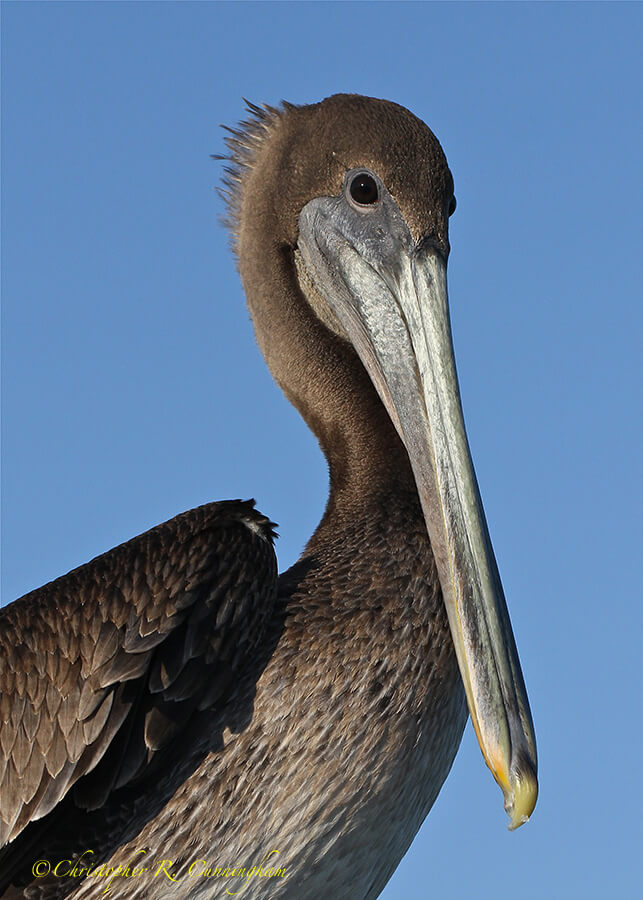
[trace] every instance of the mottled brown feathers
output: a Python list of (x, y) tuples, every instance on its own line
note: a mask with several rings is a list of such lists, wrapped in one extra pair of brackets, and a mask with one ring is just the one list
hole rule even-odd
[[(15, 837), (30, 820), (45, 816), (82, 776), (75, 795), (78, 805), (91, 809), (104, 803), (109, 793), (135, 778), (196, 710), (215, 704), (259, 642), (275, 603), (276, 565), (272, 544), (272, 524), (255, 510), (252, 502), (231, 501), (203, 506), (156, 527), (0, 610), (0, 846)], [(118, 731), (127, 731), (127, 740), (116, 741)]]

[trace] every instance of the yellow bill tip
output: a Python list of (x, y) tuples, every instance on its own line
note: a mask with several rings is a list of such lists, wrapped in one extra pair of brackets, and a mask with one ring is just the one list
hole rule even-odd
[(509, 830), (515, 830), (523, 824), (528, 821), (535, 807), (538, 795), (538, 783), (535, 770), (528, 761), (523, 760), (519, 769), (512, 768), (509, 785), (501, 784), (505, 797), (505, 809), (510, 818)]

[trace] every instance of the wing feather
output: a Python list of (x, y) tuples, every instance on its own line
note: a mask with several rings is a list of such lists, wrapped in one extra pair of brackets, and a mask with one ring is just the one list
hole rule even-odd
[(275, 604), (276, 574), (272, 524), (254, 509), (254, 501), (228, 501), (199, 507), (145, 533), (0, 610), (0, 847), (12, 840), (29, 822), (47, 815), (75, 784), (74, 802), (89, 809), (104, 802), (111, 791), (142, 775), (153, 757), (169, 745), (196, 710), (202, 710), (219, 701), (260, 641)]

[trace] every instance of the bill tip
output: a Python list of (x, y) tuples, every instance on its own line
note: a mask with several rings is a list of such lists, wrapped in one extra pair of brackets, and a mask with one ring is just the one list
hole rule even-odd
[(518, 769), (512, 769), (509, 791), (505, 791), (505, 809), (510, 818), (509, 829), (513, 831), (528, 821), (535, 807), (538, 795), (538, 783), (535, 768), (525, 760)]

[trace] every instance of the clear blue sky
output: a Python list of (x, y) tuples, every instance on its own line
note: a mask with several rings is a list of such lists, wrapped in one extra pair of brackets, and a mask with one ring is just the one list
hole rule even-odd
[(322, 513), (327, 489), (325, 466), (314, 440), (274, 386), (256, 348), (214, 193), (221, 167), (208, 157), (224, 148), (219, 123), (234, 124), (242, 115), (242, 95), (258, 102), (311, 102), (341, 90), (397, 100), (427, 121), (442, 142), (455, 177), (458, 208), (452, 222), (449, 276), (452, 317), (465, 411), (476, 466), (522, 659), (539, 739), (541, 797), (531, 824), (512, 834), (506, 830), (501, 798), (468, 727), (452, 773), (417, 839), (384, 893), (386, 900), (427, 897), (442, 900), (586, 900), (641, 896), (641, 597), (640, 396), (637, 383), (641, 365), (641, 4), (302, 4), (8, 3), (3, 5), (3, 601), (8, 601), (177, 513), (212, 499), (255, 496), (261, 509), (280, 524), (279, 558), (282, 568), (294, 561)]

